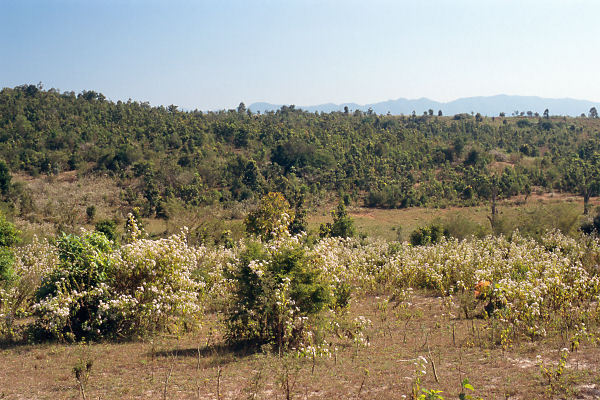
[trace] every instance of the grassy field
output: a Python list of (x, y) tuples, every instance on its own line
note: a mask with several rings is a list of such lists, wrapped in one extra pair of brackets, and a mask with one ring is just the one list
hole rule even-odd
[[(368, 236), (379, 237), (388, 240), (407, 240), (412, 231), (422, 226), (435, 222), (445, 222), (468, 221), (474, 224), (480, 225), (484, 233), (491, 233), (489, 219), (491, 206), (484, 204), (471, 207), (430, 208), (414, 207), (402, 209), (381, 209), (353, 206), (349, 207), (349, 213), (354, 220), (358, 231)], [(498, 208), (500, 217), (517, 224), (533, 214), (538, 213), (538, 217), (543, 217), (543, 221), (551, 225), (560, 223), (555, 219), (561, 214), (567, 214), (581, 218), (583, 214), (583, 200), (577, 196), (566, 194), (531, 195), (526, 201), (522, 196), (499, 202)], [(320, 223), (331, 222), (331, 216), (324, 206), (309, 217), (309, 229), (317, 233)], [(592, 207), (600, 204), (597, 198), (590, 201)], [(329, 209), (333, 209), (336, 205), (330, 205)]]
[[(466, 318), (458, 304), (428, 291), (418, 291), (398, 305), (390, 295), (359, 295), (353, 299), (348, 312), (349, 317), (364, 316), (372, 322), (366, 330), (369, 346), (356, 346), (335, 338), (330, 342), (332, 357), (300, 358), (290, 355), (280, 357), (268, 349), (242, 349), (231, 347), (222, 336), (222, 315), (213, 312), (207, 315), (200, 330), (180, 336), (164, 335), (132, 341), (84, 344), (44, 343), (43, 344), (0, 344), (0, 399), (246, 399), (325, 399), (342, 398), (365, 399), (411, 399), (413, 388), (441, 390), (444, 399), (457, 399), (462, 390), (461, 383), (466, 377), (476, 390), (467, 392), (475, 398), (494, 399), (600, 399), (600, 338), (593, 337), (574, 348), (568, 333), (551, 335), (533, 342), (523, 339), (507, 347), (498, 345), (497, 331), (486, 318)], [(86, 204), (98, 204), (97, 219), (113, 216), (124, 209), (119, 199), (119, 190), (108, 179), (64, 176), (22, 181), (32, 190), (35, 207), (41, 213), (15, 219), (25, 234), (53, 235), (61, 224), (92, 226), (85, 218)], [(351, 205), (348, 210), (361, 234), (392, 240), (406, 239), (414, 229), (436, 221), (460, 227), (464, 220), (489, 232), (489, 206), (437, 209), (412, 208), (397, 210), (369, 209)], [(538, 194), (500, 202), (500, 217), (510, 227), (518, 225), (527, 228), (530, 220), (543, 227), (578, 227), (583, 209), (581, 198), (568, 195)], [(182, 212), (169, 220), (145, 219), (148, 232), (158, 235), (174, 232), (184, 225), (205, 226), (215, 230), (230, 229), (236, 237), (241, 235), (243, 210), (206, 209)], [(331, 221), (331, 204), (313, 211), (309, 218), (309, 230), (316, 232), (320, 223)], [(73, 368), (90, 365), (89, 376), (77, 379)], [(562, 354), (567, 354), (564, 368), (558, 367)], [(415, 366), (420, 356), (428, 362)], [(423, 367), (425, 375), (417, 373)], [(569, 354), (560, 351), (566, 347)]]
[[(15, 222), (27, 238), (35, 234), (42, 236), (52, 236), (60, 229), (77, 231), (80, 225), (92, 230), (94, 224), (86, 218), (86, 208), (93, 204), (96, 209), (95, 220), (116, 217), (120, 224), (124, 223), (128, 208), (120, 196), (121, 189), (109, 177), (77, 176), (73, 171), (53, 176), (40, 176), (36, 178), (25, 176), (14, 176), (15, 181), (25, 186), (31, 193), (33, 210), (15, 218)], [(480, 225), (483, 233), (491, 233), (489, 220), (490, 206), (486, 204), (470, 207), (429, 208), (415, 207), (403, 209), (378, 209), (362, 207), (358, 204), (351, 204), (348, 209), (355, 222), (358, 232), (373, 237), (379, 237), (388, 240), (408, 239), (411, 232), (417, 228), (436, 221), (443, 222), (462, 220)], [(151, 235), (161, 235), (175, 233), (183, 226), (194, 227), (203, 226), (212, 231), (229, 229), (237, 239), (243, 236), (243, 218), (249, 210), (246, 204), (226, 210), (218, 205), (188, 210), (177, 207), (169, 220), (151, 218), (145, 219), (146, 229)], [(513, 221), (513, 225), (528, 215), (545, 207), (547, 212), (556, 213), (558, 207), (581, 216), (583, 209), (582, 198), (574, 195), (541, 193), (531, 195), (526, 199), (522, 196), (500, 201), (498, 206), (500, 217)], [(331, 203), (309, 210), (308, 227), (311, 232), (318, 233), (320, 223), (331, 222), (330, 211), (336, 208), (337, 203)], [(591, 206), (600, 205), (599, 199), (591, 199)], [(551, 221), (552, 215), (545, 218)]]
[(466, 377), (476, 390), (470, 394), (487, 399), (547, 399), (551, 398), (596, 399), (600, 396), (600, 347), (584, 344), (575, 352), (569, 353), (564, 373), (549, 383), (540, 371), (538, 354), (546, 365), (556, 366), (560, 357), (559, 349), (570, 345), (559, 337), (533, 343), (521, 342), (506, 350), (498, 346), (488, 347), (484, 320), (463, 320), (460, 309), (448, 307), (442, 299), (425, 292), (419, 292), (406, 304), (395, 308), (391, 302), (386, 308), (385, 298), (366, 297), (355, 300), (349, 312), (366, 316), (373, 323), (368, 329), (369, 347), (340, 346), (331, 358), (300, 359), (289, 356), (280, 357), (268, 351), (241, 351), (227, 346), (222, 338), (212, 333), (218, 331), (218, 316), (212, 314), (200, 332), (178, 338), (166, 336), (144, 341), (82, 345), (48, 344), (16, 346), (2, 349), (0, 353), (0, 399), (77, 399), (82, 397), (73, 369), (79, 363), (93, 362), (85, 390), (87, 399), (288, 399), (324, 399), (343, 398), (366, 399), (395, 399), (410, 398), (415, 378), (415, 358), (426, 357), (425, 375), (421, 377), (421, 388), (441, 390), (445, 399), (456, 399), (461, 391), (461, 383)]

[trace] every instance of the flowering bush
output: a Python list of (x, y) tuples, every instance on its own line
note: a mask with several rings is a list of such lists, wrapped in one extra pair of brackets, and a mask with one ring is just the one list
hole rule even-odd
[[(443, 239), (437, 244), (414, 246), (404, 243), (334, 237), (325, 237), (312, 244), (303, 234), (289, 235), (285, 215), (278, 225), (271, 226), (269, 240), (240, 241), (231, 248), (188, 245), (185, 233), (158, 240), (143, 239), (135, 224), (131, 225), (130, 243), (117, 248), (101, 234), (85, 232), (78, 236), (63, 235), (54, 246), (42, 241), (14, 249), (14, 278), (0, 286), (0, 315), (4, 332), (10, 332), (14, 317), (34, 312), (39, 328), (58, 337), (83, 337), (132, 336), (162, 330), (184, 329), (197, 324), (201, 313), (206, 308), (225, 312), (227, 337), (231, 340), (274, 344), (282, 350), (289, 348), (304, 349), (322, 346), (324, 328), (318, 324), (330, 324), (339, 337), (357, 331), (335, 321), (332, 315), (348, 306), (352, 294), (390, 294), (398, 299), (410, 288), (431, 290), (446, 298), (448, 304), (458, 299), (468, 318), (486, 314), (500, 332), (492, 337), (494, 342), (507, 346), (519, 336), (534, 340), (560, 330), (574, 338), (585, 337), (600, 322), (600, 239), (588, 237), (572, 238), (556, 232), (545, 233), (538, 242), (515, 233), (509, 239), (503, 236), (469, 240)], [(353, 333), (354, 340), (361, 335)]]
[(273, 229), (282, 233), (269, 243), (256, 242), (250, 243), (242, 254), (231, 272), (234, 283), (234, 294), (227, 313), (228, 339), (236, 341), (251, 341), (258, 344), (267, 343), (274, 343), (280, 351), (300, 344), (311, 322), (308, 318), (317, 314), (331, 304), (332, 294), (331, 287), (321, 276), (321, 272), (311, 261), (303, 240), (303, 235), (292, 236), (284, 229)]
[(56, 242), (58, 253), (58, 265), (45, 276), (36, 294), (38, 302), (34, 307), (40, 328), (58, 337), (65, 336), (71, 339), (80, 338), (91, 335), (96, 336), (109, 329), (102, 321), (99, 314), (99, 307), (102, 300), (108, 298), (111, 292), (109, 285), (113, 277), (109, 255), (112, 249), (110, 241), (102, 233), (85, 232), (80, 236), (63, 234)]
[(0, 287), (0, 334), (13, 337), (13, 324), (17, 316), (27, 316), (35, 299), (35, 294), (41, 284), (43, 276), (49, 273), (58, 262), (58, 255), (55, 246), (50, 245), (47, 241), (38, 240), (35, 236), (32, 243), (22, 247), (15, 248), (12, 268), (13, 272), (10, 281), (4, 282)]
[(167, 329), (179, 329), (193, 325), (197, 322), (201, 308), (199, 302), (205, 283), (192, 279), (192, 270), (198, 263), (197, 251), (187, 245), (184, 231), (181, 234), (158, 240), (138, 240), (122, 247), (111, 255), (110, 259), (114, 269), (113, 275), (114, 281), (111, 286), (113, 294), (108, 301), (101, 301), (99, 318), (105, 317), (114, 322), (113, 332), (122, 335), (138, 334)]
[(294, 213), (290, 206), (289, 202), (285, 198), (282, 193), (276, 192), (270, 192), (262, 198), (258, 207), (247, 215), (244, 224), (247, 232), (251, 234), (255, 234), (266, 240), (269, 240), (277, 236), (282, 234), (284, 230), (287, 231), (287, 227), (294, 219)]
[(600, 280), (597, 264), (590, 262), (597, 259), (600, 252), (600, 241), (586, 239), (578, 240), (567, 237), (557, 232), (549, 232), (538, 242), (520, 237), (516, 232), (510, 240), (501, 236), (468, 241), (447, 240), (435, 245), (413, 247), (406, 244), (399, 245), (382, 242), (374, 242), (363, 244), (351, 239), (326, 239), (316, 244), (314, 251), (319, 254), (321, 267), (333, 280), (347, 282), (362, 291), (383, 292), (409, 287), (435, 290), (441, 295), (464, 294), (463, 298), (476, 301), (474, 290), (478, 282), (487, 281), (495, 283), (486, 293), (485, 301), (493, 306), (488, 308), (502, 327), (506, 339), (522, 334), (532, 338), (545, 336), (548, 329), (566, 329), (571, 331), (574, 327), (593, 322), (599, 318)]
[(38, 327), (55, 337), (72, 339), (139, 335), (166, 329), (171, 330), (190, 327), (196, 323), (201, 309), (199, 300), (205, 284), (199, 280), (192, 279), (192, 270), (198, 268), (199, 261), (196, 249), (188, 247), (184, 233), (159, 240), (136, 239), (133, 235), (132, 242), (115, 250), (104, 234), (85, 232), (80, 236), (63, 235), (57, 242), (59, 261), (56, 267), (47, 273), (37, 291), (38, 302), (34, 306)]

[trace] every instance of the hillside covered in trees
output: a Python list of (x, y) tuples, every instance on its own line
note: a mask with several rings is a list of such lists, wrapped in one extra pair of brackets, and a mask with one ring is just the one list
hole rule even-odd
[[(0, 91), (0, 157), (10, 172), (37, 175), (75, 170), (83, 174), (108, 174), (122, 187), (121, 198), (133, 207), (139, 207), (144, 216), (168, 216), (163, 205), (170, 200), (179, 201), (189, 207), (258, 199), (271, 190), (282, 192), (296, 207), (327, 194), (338, 195), (370, 207), (395, 208), (427, 206), (467, 205), (538, 191), (569, 191), (588, 198), (597, 194), (600, 184), (600, 121), (592, 109), (588, 117), (573, 118), (544, 116), (498, 117), (490, 118), (465, 114), (448, 117), (431, 115), (395, 116), (358, 112), (309, 113), (291, 106), (263, 114), (254, 114), (241, 103), (237, 109), (217, 112), (180, 111), (177, 106), (151, 107), (148, 103), (111, 101), (93, 90), (80, 93), (45, 90), (39, 85), (25, 85)], [(8, 195), (4, 187), (8, 178), (3, 174), (3, 195)]]

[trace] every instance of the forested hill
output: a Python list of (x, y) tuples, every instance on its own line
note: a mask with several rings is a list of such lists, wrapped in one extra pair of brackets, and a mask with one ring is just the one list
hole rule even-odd
[(283, 106), (279, 111), (255, 115), (242, 104), (235, 110), (216, 112), (181, 112), (176, 106), (152, 107), (145, 103), (108, 101), (102, 94), (92, 91), (62, 93), (29, 85), (0, 91), (0, 155), (13, 173), (54, 174), (69, 170), (110, 175), (122, 185), (122, 197), (133, 205), (141, 206), (145, 215), (160, 215), (166, 199), (175, 199), (191, 206), (256, 198), (268, 191), (281, 191), (295, 204), (329, 193), (346, 195), (362, 204), (378, 207), (438, 206), (452, 204), (472, 204), (494, 196), (505, 197), (528, 192), (535, 188), (574, 191), (593, 195), (598, 188), (598, 158), (600, 121), (596, 118), (546, 118), (542, 117), (488, 118), (463, 114), (452, 117), (422, 116), (399, 117), (359, 112), (310, 113)]

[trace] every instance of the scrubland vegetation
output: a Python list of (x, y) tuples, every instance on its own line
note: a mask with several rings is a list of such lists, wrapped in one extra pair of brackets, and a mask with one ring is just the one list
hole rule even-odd
[[(59, 346), (78, 350), (83, 363), (108, 362), (93, 346), (148, 344), (134, 356), (145, 362), (135, 367), (154, 375), (156, 357), (167, 370), (162, 393), (153, 378), (133, 385), (141, 390), (146, 386), (154, 396), (167, 395), (180, 357), (197, 360), (196, 379), (214, 368), (204, 365), (207, 352), (217, 366), (216, 382), (191, 390), (192, 378), (180, 381), (175, 397), (238, 397), (250, 394), (255, 397), (317, 395), (311, 379), (300, 379), (301, 372), (347, 364), (364, 371), (347, 386), (334, 389), (338, 396), (435, 398), (468, 395), (496, 398), (527, 393), (540, 397), (584, 395), (597, 381), (600, 284), (599, 269), (600, 241), (592, 236), (569, 237), (557, 231), (547, 232), (535, 240), (517, 234), (460, 240), (441, 237), (422, 245), (331, 235), (337, 225), (352, 224), (341, 217), (322, 230), (321, 238), (288, 233), (292, 216), (280, 211), (286, 200), (271, 193), (246, 220), (247, 230), (259, 233), (227, 246), (189, 245), (185, 231), (163, 239), (146, 239), (134, 216), (130, 214), (123, 243), (110, 242), (103, 233), (85, 231), (14, 248), (14, 265), (5, 275), (1, 297), (3, 339), (33, 351), (47, 341), (63, 343), (101, 343)], [(482, 354), (505, 363), (508, 357), (522, 357), (529, 366), (500, 385), (476, 366)], [(223, 357), (230, 357), (251, 375), (256, 362), (261, 364), (259, 375), (221, 387)], [(386, 363), (390, 380), (373, 387), (369, 369), (379, 369), (378, 362)], [(109, 390), (91, 367), (87, 379), (96, 380), (95, 390), (107, 397), (120, 397)], [(74, 364), (73, 388), (91, 391), (82, 380), (84, 369)], [(197, 340), (195, 350), (181, 349), (179, 344)], [(466, 356), (457, 363), (447, 346)], [(379, 347), (393, 345), (398, 354), (387, 354)], [(3, 358), (16, 357), (12, 348), (6, 348)], [(131, 392), (122, 393), (134, 397), (147, 392)], [(156, 350), (157, 342), (171, 348)], [(150, 356), (153, 367), (144, 364)]]
[(3, 202), (0, 217), (0, 398), (410, 398), (414, 399), (597, 398), (600, 394), (600, 238), (600, 218), (592, 207), (600, 186), (598, 118), (515, 118), (386, 116), (369, 113), (310, 114), (291, 107), (256, 116), (243, 108), (217, 113), (185, 112), (137, 103), (111, 103), (95, 91), (76, 95), (27, 85), (0, 92), (0, 184)]

